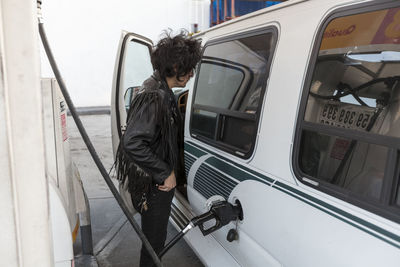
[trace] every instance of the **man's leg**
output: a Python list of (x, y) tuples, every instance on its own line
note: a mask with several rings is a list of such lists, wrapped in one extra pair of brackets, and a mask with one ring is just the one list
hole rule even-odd
[[(167, 192), (161, 191), (154, 187), (153, 187), (149, 197), (148, 196), (149, 209), (141, 215), (141, 219), (142, 229), (145, 235), (154, 249), (157, 254), (163, 249), (165, 243), (167, 232), (168, 220), (170, 215), (172, 199), (174, 195), (174, 190)], [(151, 257), (148, 253), (144, 246), (142, 246), (140, 261), (140, 266), (143, 267), (153, 266), (153, 261)]]

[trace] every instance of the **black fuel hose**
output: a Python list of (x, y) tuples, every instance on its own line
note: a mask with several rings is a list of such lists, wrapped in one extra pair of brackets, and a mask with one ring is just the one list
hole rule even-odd
[(39, 31), (40, 35), (45, 51), (62, 93), (68, 106), (72, 116), (81, 135), (95, 163), (108, 186), (128, 220), (142, 241), (145, 247), (149, 253), (153, 260), (156, 266), (162, 266), (161, 262), (159, 258), (143, 233), (137, 223), (133, 218), (127, 207), (120, 196), (103, 164), (100, 160), (94, 148), (78, 115), (64, 83), (55, 61), (49, 45), (47, 39), (44, 28), (43, 23), (39, 21)]

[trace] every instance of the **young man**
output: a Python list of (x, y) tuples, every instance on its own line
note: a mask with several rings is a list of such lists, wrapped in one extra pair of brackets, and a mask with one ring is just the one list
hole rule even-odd
[[(117, 156), (118, 178), (122, 181), (128, 177), (129, 187), (132, 197), (132, 201), (135, 207), (142, 215), (142, 230), (157, 253), (161, 252), (166, 239), (168, 219), (171, 211), (171, 204), (176, 184), (183, 184), (185, 180), (183, 161), (183, 125), (182, 118), (171, 89), (175, 87), (184, 87), (193, 75), (193, 70), (200, 59), (201, 47), (199, 41), (190, 38), (182, 32), (174, 37), (167, 33), (154, 48), (151, 55), (151, 59), (154, 70), (153, 75), (144, 82), (131, 104), (127, 120), (127, 129), (122, 137)], [(153, 266), (152, 260), (146, 249), (142, 246), (140, 262), (140, 267)]]

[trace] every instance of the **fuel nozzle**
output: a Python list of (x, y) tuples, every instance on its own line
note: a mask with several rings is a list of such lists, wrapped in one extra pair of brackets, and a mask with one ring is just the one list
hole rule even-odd
[[(202, 233), (205, 236), (217, 230), (226, 225), (230, 222), (238, 219), (242, 219), (242, 209), (239, 201), (236, 202), (236, 205), (232, 205), (232, 204), (224, 200), (225, 201), (219, 201), (212, 203), (211, 207), (209, 211), (203, 214), (193, 218), (191, 221), (194, 227), (198, 225)], [(215, 219), (215, 223), (212, 227), (205, 228), (204, 224)]]
[[(198, 225), (203, 235), (205, 236), (217, 230), (226, 225), (230, 222), (238, 219), (243, 220), (243, 215), (242, 210), (239, 200), (236, 201), (235, 205), (233, 205), (224, 200), (219, 200), (211, 203), (210, 210), (205, 213), (193, 218), (186, 227), (177, 234), (162, 250), (158, 255), (160, 258), (175, 244), (191, 229)], [(215, 224), (211, 227), (205, 228), (203, 224), (215, 220)]]

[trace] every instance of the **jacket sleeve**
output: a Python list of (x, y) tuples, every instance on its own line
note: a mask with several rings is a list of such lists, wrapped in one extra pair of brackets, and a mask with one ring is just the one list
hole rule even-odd
[(151, 143), (160, 130), (160, 126), (157, 124), (156, 117), (157, 110), (155, 101), (150, 103), (146, 103), (141, 106), (128, 124), (125, 134), (123, 136), (123, 148), (125, 153), (132, 161), (149, 174), (152, 176), (155, 183), (162, 184), (166, 178), (170, 175), (172, 169), (166, 162), (159, 158), (157, 154), (154, 153), (150, 146)]

